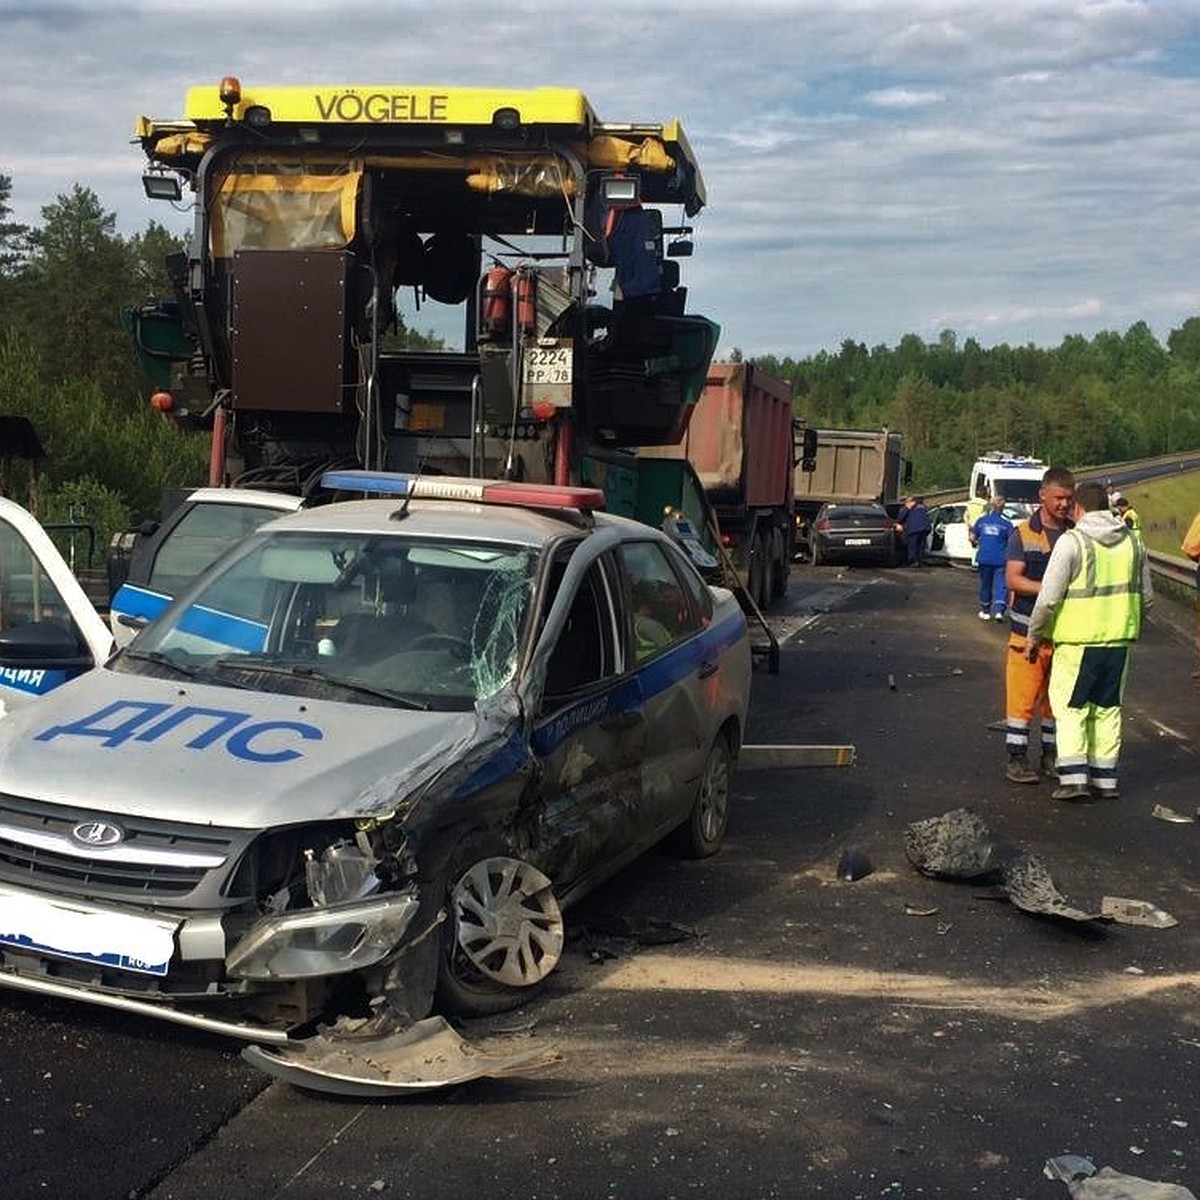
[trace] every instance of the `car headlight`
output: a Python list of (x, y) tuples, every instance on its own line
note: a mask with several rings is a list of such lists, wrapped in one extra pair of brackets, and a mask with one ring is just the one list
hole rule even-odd
[(406, 932), (421, 905), (414, 891), (388, 893), (353, 902), (311, 908), (267, 916), (253, 925), (226, 958), (226, 970), (232, 976), (250, 980), (280, 980), (316, 977), (358, 970), (373, 965), (389, 955)]

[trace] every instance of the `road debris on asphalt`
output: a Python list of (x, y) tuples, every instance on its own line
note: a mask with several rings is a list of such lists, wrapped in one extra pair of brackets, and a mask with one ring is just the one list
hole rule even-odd
[(1169, 913), (1153, 905), (1147, 901), (1120, 897), (1104, 896), (1101, 901), (1101, 915), (1119, 923), (1156, 928), (1168, 928), (1177, 925), (1178, 921)]
[(995, 835), (979, 815), (966, 808), (959, 808), (939, 816), (916, 821), (907, 826), (904, 833), (906, 855), (917, 871), (936, 878), (996, 883), (1004, 897), (1023, 912), (1079, 922), (1107, 919), (1101, 912), (1085, 909), (1072, 903), (1058, 891), (1047, 866), (1038, 856), (1023, 850)]
[(315, 1037), (281, 1046), (247, 1046), (242, 1052), (243, 1059), (276, 1078), (308, 1090), (343, 1096), (374, 1097), (414, 1095), (483, 1078), (496, 1078), (540, 1070), (562, 1060), (561, 1052), (553, 1046), (513, 1044), (511, 1038), (500, 1046), (469, 1043), (441, 1016), (432, 1016), (383, 1037), (372, 1031), (364, 1036)]
[(911, 822), (905, 829), (905, 852), (912, 865), (923, 874), (938, 878), (957, 880), (977, 880), (1000, 879), (1005, 863), (1019, 852), (1013, 847), (996, 838), (981, 817), (969, 809), (959, 808), (939, 816)]
[(844, 881), (853, 882), (866, 877), (872, 873), (874, 868), (867, 854), (860, 848), (856, 846), (849, 846), (844, 849), (839, 860), (837, 871), (837, 877)]
[(1035, 854), (1023, 853), (1005, 866), (1003, 886), (1013, 904), (1023, 911), (1034, 914), (1051, 916), (1074, 921), (1089, 921), (1097, 919), (1102, 915), (1097, 911), (1086, 911), (1072, 904), (1058, 891), (1044, 862)]
[(1195, 823), (1196, 818), (1164, 805), (1156, 804), (1151, 812), (1152, 817), (1171, 823)]
[(1124, 1174), (1106, 1166), (1097, 1170), (1091, 1160), (1079, 1155), (1067, 1154), (1048, 1159), (1042, 1171), (1046, 1178), (1064, 1182), (1073, 1200), (1198, 1200), (1193, 1191), (1181, 1185), (1149, 1180)]

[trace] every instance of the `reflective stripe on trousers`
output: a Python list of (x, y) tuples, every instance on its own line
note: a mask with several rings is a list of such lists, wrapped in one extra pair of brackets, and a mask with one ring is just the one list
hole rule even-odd
[(1006, 652), (1005, 682), (1006, 688), (1006, 747), (1010, 756), (1027, 753), (1032, 719), (1040, 715), (1042, 748), (1044, 752), (1054, 753), (1057, 744), (1053, 706), (1048, 697), (1047, 689), (1054, 647), (1045, 643), (1041, 644), (1037, 661), (1031, 664), (1025, 657), (1027, 638), (1014, 632), (1010, 636)]
[(1058, 774), (1061, 785), (1090, 786), (1100, 793), (1117, 790), (1117, 771), (1121, 742), (1121, 705), (1128, 669), (1130, 647), (1126, 645), (1101, 646), (1059, 643), (1055, 648), (1049, 684), (1049, 697), (1057, 718)]

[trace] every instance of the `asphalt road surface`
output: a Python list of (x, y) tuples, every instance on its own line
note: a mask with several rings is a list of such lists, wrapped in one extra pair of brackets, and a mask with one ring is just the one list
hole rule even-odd
[[(542, 1073), (397, 1101), (341, 1100), (266, 1081), (222, 1041), (115, 1013), (0, 992), (0, 1196), (185, 1199), (357, 1196), (452, 1198), (830, 1197), (1067, 1198), (1066, 1185), (1042, 1177), (1046, 1158), (1071, 1151), (1133, 1176), (1200, 1187), (1200, 1115), (1194, 1099), (1200, 1057), (1200, 827), (1152, 816), (1156, 805), (1195, 816), (1200, 707), (1188, 621), (1153, 621), (1137, 651), (1129, 688), (1120, 800), (1094, 806), (1051, 802), (1051, 783), (1020, 787), (1003, 780), (1002, 689), (1003, 626), (977, 621), (973, 574), (949, 568), (884, 571), (797, 567), (785, 612), (773, 618), (784, 640), (781, 674), (757, 673), (749, 741), (855, 745), (856, 766), (738, 774), (728, 845), (716, 858), (695, 864), (652, 852), (570, 913), (570, 950), (545, 995), (518, 1013), (468, 1030), (470, 1037), (498, 1031), (559, 1048), (561, 1059)], [(989, 886), (937, 881), (915, 872), (904, 853), (905, 826), (964, 806), (1047, 865), (1062, 895), (1089, 913), (1108, 895), (1148, 901), (1179, 920), (1166, 929), (1029, 916)], [(839, 859), (853, 846), (872, 869), (855, 883), (838, 878)]]

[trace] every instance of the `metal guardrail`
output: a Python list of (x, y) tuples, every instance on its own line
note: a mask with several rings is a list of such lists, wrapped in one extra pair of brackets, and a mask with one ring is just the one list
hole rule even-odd
[(1197, 564), (1185, 558), (1147, 549), (1146, 555), (1147, 560), (1154, 575), (1165, 579), (1184, 587), (1191, 588), (1195, 586)]

